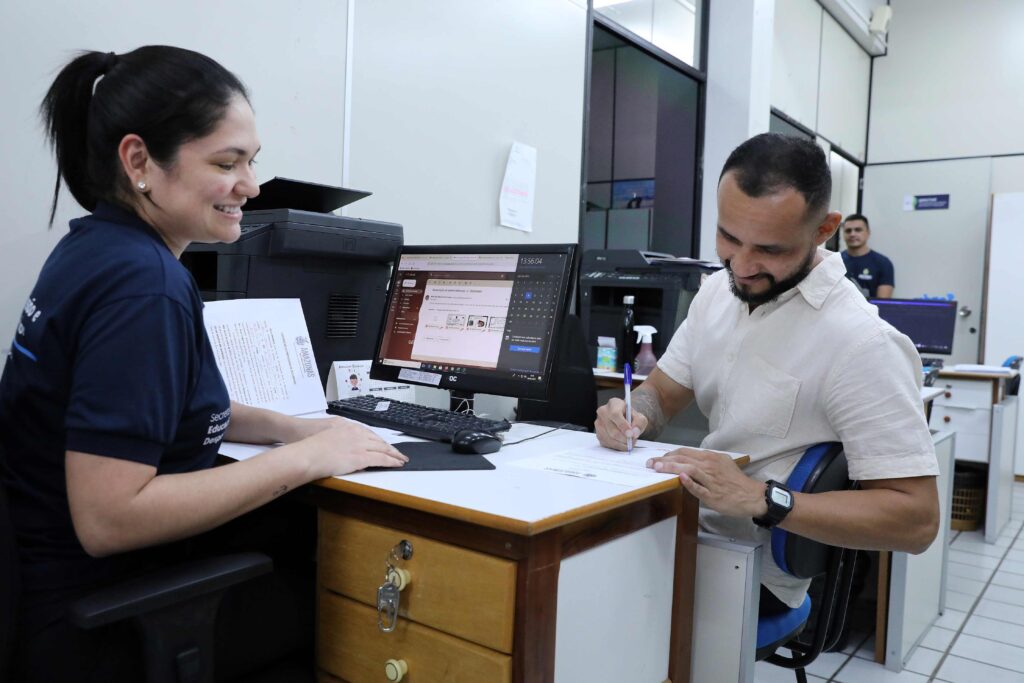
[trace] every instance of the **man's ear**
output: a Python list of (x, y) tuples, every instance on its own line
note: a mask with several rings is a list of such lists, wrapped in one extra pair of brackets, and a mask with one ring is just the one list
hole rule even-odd
[(148, 183), (147, 176), (150, 158), (145, 142), (135, 133), (124, 135), (118, 147), (118, 156), (124, 171), (132, 187), (138, 187), (138, 183)]
[(818, 246), (822, 245), (831, 238), (838, 228), (842, 220), (842, 214), (838, 212), (829, 212), (820, 225), (816, 229), (816, 234), (815, 241)]

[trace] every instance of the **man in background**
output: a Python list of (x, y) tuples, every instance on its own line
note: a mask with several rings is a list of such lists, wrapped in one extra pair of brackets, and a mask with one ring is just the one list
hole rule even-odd
[(847, 249), (841, 253), (848, 275), (866, 294), (868, 298), (892, 298), (894, 286), (894, 268), (891, 260), (879, 252), (871, 250), (868, 244), (870, 229), (868, 219), (859, 213), (847, 216), (843, 224), (842, 233)]

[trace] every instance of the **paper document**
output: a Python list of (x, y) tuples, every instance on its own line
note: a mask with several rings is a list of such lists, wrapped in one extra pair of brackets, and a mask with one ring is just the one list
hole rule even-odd
[(513, 142), (508, 158), (499, 198), (500, 225), (527, 232), (532, 231), (536, 177), (537, 152), (536, 148), (517, 142)]
[[(221, 443), (219, 450), (219, 455), (226, 456), (238, 461), (245, 460), (271, 449), (278, 447), (282, 444), (248, 444), (226, 441)], [(422, 440), (394, 430), (368, 425), (360, 425), (373, 432), (389, 444), (412, 441), (420, 441)], [(296, 416), (307, 419), (312, 419), (332, 417), (325, 412), (316, 412)]]
[(204, 320), (216, 360), (232, 400), (248, 405), (273, 410), (290, 415), (326, 410), (326, 403), (301, 305), (299, 299), (240, 299), (205, 303)]
[(960, 372), (1012, 376), (1018, 372), (1012, 368), (996, 365), (967, 364), (957, 364), (952, 367), (953, 371)]
[(677, 477), (673, 474), (660, 473), (646, 467), (647, 460), (653, 457), (659, 457), (671, 451), (675, 446), (639, 440), (630, 454), (596, 446), (540, 455), (509, 462), (508, 465), (551, 472), (557, 474), (582, 478), (629, 487), (642, 486)]

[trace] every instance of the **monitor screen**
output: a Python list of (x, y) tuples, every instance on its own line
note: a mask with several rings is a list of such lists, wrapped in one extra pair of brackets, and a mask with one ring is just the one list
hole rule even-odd
[(371, 371), (372, 378), (432, 386), (445, 389), (538, 399), (546, 398), (555, 351), (554, 346), (567, 308), (574, 276), (576, 244), (546, 245), (405, 246), (392, 274), (385, 317)]
[(935, 300), (869, 299), (870, 303), (877, 306), (881, 318), (909, 337), (919, 351), (925, 353), (951, 354), (952, 350), (957, 310), (956, 301)]

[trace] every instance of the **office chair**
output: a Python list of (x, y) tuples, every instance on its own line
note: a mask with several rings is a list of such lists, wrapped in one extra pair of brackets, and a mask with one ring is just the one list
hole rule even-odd
[[(771, 532), (770, 546), (773, 559), (782, 570), (798, 578), (810, 579), (824, 574), (824, 584), (812, 632), (803, 633), (811, 619), (811, 597), (807, 596), (799, 607), (774, 615), (763, 616), (758, 621), (756, 661), (765, 660), (773, 664), (795, 670), (798, 683), (807, 683), (805, 669), (821, 652), (833, 650), (842, 636), (851, 589), (856, 551), (827, 545), (802, 537), (775, 527)], [(808, 448), (787, 480), (788, 487), (795, 492), (814, 493), (855, 488), (856, 484), (850, 482), (842, 443), (824, 443)], [(775, 653), (781, 646), (791, 650), (792, 656), (788, 657)]]
[(589, 356), (580, 318), (573, 314), (566, 314), (559, 336), (547, 401), (520, 399), (516, 413), (516, 420), (555, 426), (565, 424), (574, 425), (592, 432), (597, 408), (597, 391), (593, 374), (592, 360)]
[[(71, 620), (76, 626), (88, 630), (130, 618), (141, 632), (147, 683), (203, 683), (213, 680), (213, 625), (221, 598), (227, 588), (272, 571), (272, 559), (260, 553), (238, 553), (182, 563), (121, 584), (98, 590), (76, 601), (71, 608)], [(10, 680), (17, 623), (17, 605), (20, 588), (17, 549), (5, 488), (0, 482), (0, 681)], [(0, 450), (0, 468), (3, 462), (3, 454)]]

